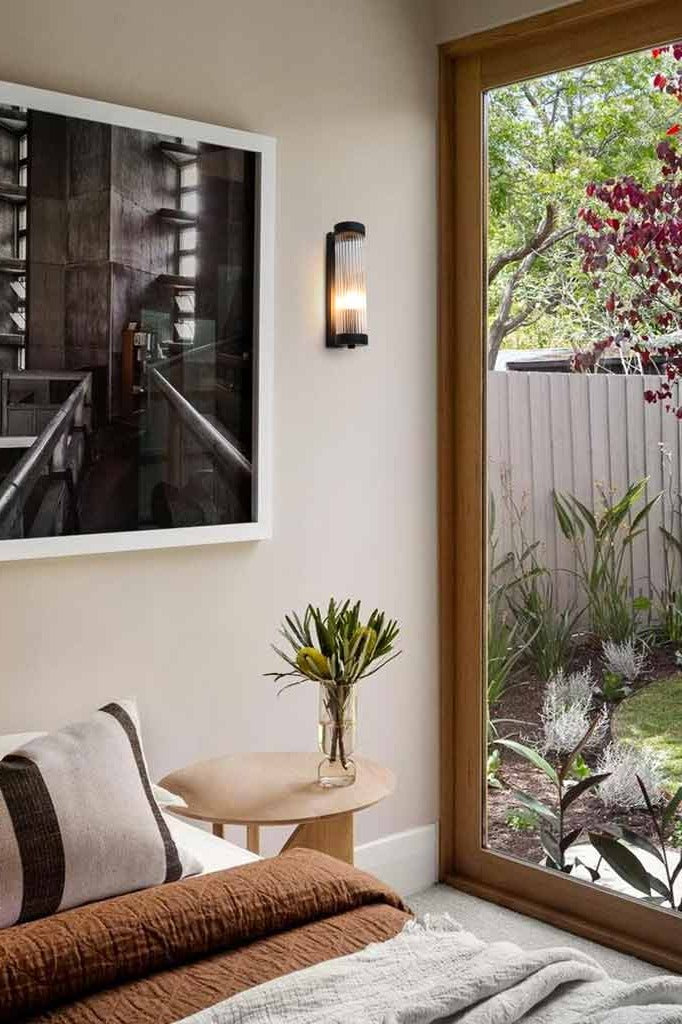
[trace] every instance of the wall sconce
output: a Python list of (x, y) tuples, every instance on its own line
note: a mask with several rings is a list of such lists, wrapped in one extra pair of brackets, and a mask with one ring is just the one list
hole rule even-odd
[(366, 305), (366, 274), (364, 260), (365, 225), (357, 222), (345, 221), (336, 224), (333, 231), (327, 234), (327, 270), (326, 293), (327, 308), (326, 325), (326, 347), (354, 347), (368, 344)]

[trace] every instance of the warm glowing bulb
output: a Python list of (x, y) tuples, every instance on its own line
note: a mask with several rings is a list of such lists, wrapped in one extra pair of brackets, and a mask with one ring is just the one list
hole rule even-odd
[(336, 302), (335, 304), (337, 311), (364, 311), (366, 308), (366, 297), (365, 293), (359, 290), (350, 290), (336, 297)]

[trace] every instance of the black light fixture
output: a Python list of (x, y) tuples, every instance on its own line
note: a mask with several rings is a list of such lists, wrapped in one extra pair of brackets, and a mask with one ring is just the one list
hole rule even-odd
[(345, 221), (336, 224), (333, 231), (327, 234), (327, 274), (326, 291), (327, 313), (326, 319), (327, 347), (337, 348), (344, 347), (352, 348), (368, 344), (366, 302), (366, 274), (364, 260), (365, 226), (360, 222)]

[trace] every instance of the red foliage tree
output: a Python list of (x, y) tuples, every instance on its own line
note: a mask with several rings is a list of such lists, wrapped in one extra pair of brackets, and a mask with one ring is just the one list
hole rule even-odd
[[(682, 377), (682, 337), (677, 338), (674, 333), (682, 330), (682, 154), (677, 147), (676, 136), (682, 132), (682, 125), (675, 120), (668, 128), (656, 151), (659, 167), (658, 179), (652, 187), (646, 187), (629, 176), (587, 185), (586, 196), (591, 202), (578, 212), (583, 226), (577, 237), (584, 271), (592, 277), (595, 289), (604, 292), (604, 307), (613, 326), (613, 332), (573, 358), (573, 368), (579, 372), (596, 369), (605, 353), (614, 351), (640, 370), (658, 368), (658, 387), (645, 391), (645, 399), (651, 403), (660, 402), (682, 420), (682, 407), (676, 407), (673, 398), (673, 384)], [(682, 103), (682, 70), (675, 65), (667, 74), (660, 71), (653, 78), (653, 87)], [(682, 42), (652, 51), (654, 59), (669, 53), (676, 62), (682, 62)]]

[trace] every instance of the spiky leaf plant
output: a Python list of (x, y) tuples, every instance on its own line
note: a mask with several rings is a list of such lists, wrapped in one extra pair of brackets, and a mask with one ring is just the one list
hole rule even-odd
[(302, 617), (295, 612), (286, 615), (279, 631), (288, 649), (273, 644), (272, 648), (287, 665), (286, 671), (267, 673), (278, 681), (290, 679), (279, 692), (308, 680), (322, 684), (325, 689), (325, 704), (334, 724), (331, 761), (335, 760), (337, 752), (345, 769), (346, 757), (344, 746), (344, 715), (350, 687), (376, 673), (402, 652), (393, 650), (400, 630), (397, 621), (386, 617), (385, 613), (375, 609), (364, 625), (360, 617), (361, 603), (348, 600), (339, 603), (332, 597), (325, 612), (309, 603)]
[(279, 681), (291, 676), (293, 680), (284, 687), (296, 685), (307, 679), (317, 682), (332, 682), (343, 685), (353, 684), (377, 672), (402, 652), (393, 649), (400, 630), (396, 620), (387, 619), (385, 613), (374, 609), (364, 626), (360, 618), (361, 605), (359, 601), (352, 604), (349, 599), (340, 604), (332, 597), (325, 613), (309, 603), (302, 618), (295, 612), (286, 615), (279, 631), (292, 653), (273, 644), (272, 648), (289, 667), (287, 671), (268, 673)]

